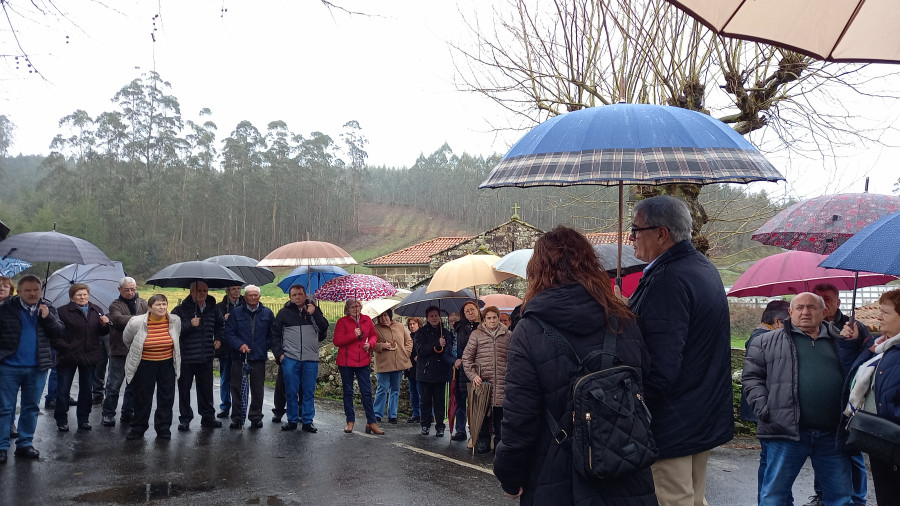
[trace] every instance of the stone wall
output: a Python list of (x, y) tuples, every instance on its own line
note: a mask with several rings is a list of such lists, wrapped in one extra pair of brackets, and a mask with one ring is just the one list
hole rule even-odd
[(372, 274), (383, 278), (397, 288), (410, 289), (417, 283), (423, 279), (432, 276), (432, 271), (429, 265), (414, 266), (391, 266), (387, 267), (381, 266), (375, 266), (371, 267)]

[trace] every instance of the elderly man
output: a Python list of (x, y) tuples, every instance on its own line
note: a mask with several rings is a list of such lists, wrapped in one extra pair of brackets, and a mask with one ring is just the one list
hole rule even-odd
[(784, 505), (790, 496), (792, 485), (807, 458), (811, 459), (817, 474), (828, 478), (822, 480), (823, 503), (827, 505), (851, 505), (851, 461), (839, 448), (837, 437), (841, 415), (841, 393), (846, 372), (840, 357), (852, 343), (831, 336), (823, 323), (825, 304), (820, 296), (805, 292), (793, 297), (790, 308), (790, 318), (781, 329), (761, 335), (750, 345), (745, 359), (742, 380), (748, 403), (758, 418), (757, 435), (766, 454), (766, 465), (760, 487), (759, 505)]
[(690, 240), (692, 220), (686, 203), (669, 196), (658, 196), (638, 202), (635, 207), (631, 235), (637, 258), (649, 263), (639, 284), (630, 300), (630, 307), (635, 314), (651, 357), (650, 374), (643, 379), (647, 404), (653, 416), (652, 429), (659, 451), (659, 459), (652, 467), (656, 492), (661, 505), (705, 506), (706, 471), (710, 450), (733, 438), (734, 425), (732, 407), (730, 332), (729, 310), (722, 282), (717, 270), (708, 259), (694, 248)]
[(47, 376), (47, 370), (52, 366), (50, 339), (62, 336), (64, 327), (55, 310), (48, 302), (41, 299), (41, 281), (36, 276), (26, 275), (19, 280), (17, 289), (19, 295), (11, 297), (0, 303), (0, 428), (0, 464), (6, 464), (10, 443), (9, 426), (12, 422), (15, 412), (17, 397), (21, 389), (21, 408), (16, 445), (15, 457), (39, 459), (40, 453), (33, 446), (33, 438), (39, 411), (39, 402)]
[[(841, 301), (839, 297), (839, 292), (836, 286), (830, 283), (820, 283), (815, 285), (812, 292), (822, 298), (825, 304), (824, 321), (832, 323), (832, 332), (840, 332), (850, 319), (849, 315), (844, 315), (840, 310)], [(865, 505), (867, 501), (867, 475), (864, 458), (860, 452), (851, 458), (853, 464), (852, 471), (852, 497), (854, 505)], [(857, 333), (862, 338), (851, 342), (857, 345), (856, 354), (862, 352), (861, 346), (870, 338), (871, 334), (866, 326), (856, 320)], [(822, 500), (822, 489), (818, 477), (814, 481), (814, 496), (810, 496), (810, 502), (805, 506), (820, 506), (824, 504)]]
[(215, 299), (208, 295), (208, 285), (202, 281), (197, 281), (190, 284), (190, 295), (171, 312), (180, 318), (182, 325), (180, 340), (181, 357), (180, 374), (178, 380), (179, 418), (178, 431), (190, 430), (189, 425), (194, 416), (190, 398), (191, 389), (196, 380), (196, 397), (202, 427), (217, 428), (222, 427), (222, 422), (216, 420), (213, 402), (213, 359), (216, 342), (222, 340), (225, 320), (221, 313), (215, 309)]
[[(122, 336), (126, 325), (132, 317), (142, 315), (149, 311), (147, 301), (138, 296), (136, 281), (130, 277), (124, 277), (120, 280), (118, 289), (120, 296), (109, 305), (109, 317), (111, 325), (109, 337), (109, 369), (107, 374), (106, 395), (102, 407), (102, 416), (101, 425), (111, 427), (116, 425), (115, 417), (119, 399), (119, 393), (125, 376), (125, 363), (129, 348), (124, 344)], [(130, 421), (134, 413), (133, 396), (132, 388), (129, 384), (125, 389), (120, 418), (123, 423)]]
[[(231, 424), (232, 429), (242, 428), (244, 423), (242, 410), (246, 409), (247, 417), (251, 423), (251, 428), (261, 428), (263, 415), (262, 409), (264, 393), (265, 365), (268, 358), (268, 344), (271, 340), (271, 330), (275, 317), (272, 311), (260, 303), (260, 288), (254, 285), (247, 285), (244, 290), (245, 304), (234, 307), (225, 325), (225, 341), (230, 352), (231, 362), (231, 376), (230, 380), (232, 401)], [(242, 371), (245, 361), (251, 368), (249, 377), (250, 385), (250, 400), (249, 409), (243, 405), (241, 393)]]
[[(319, 351), (319, 343), (325, 340), (329, 323), (319, 308), (307, 299), (304, 287), (300, 285), (294, 285), (289, 288), (290, 301), (278, 312), (273, 327), (269, 347), (281, 365), (285, 389), (287, 422), (282, 427), (282, 431), (292, 431), (297, 429), (298, 423), (302, 421), (302, 430), (311, 433), (316, 433), (317, 429), (313, 423), (315, 412), (314, 395), (318, 373)], [(298, 407), (298, 397), (303, 399)]]
[[(222, 345), (217, 347), (215, 352), (215, 356), (219, 361), (220, 385), (220, 411), (217, 415), (217, 418), (228, 418), (232, 406), (231, 397), (231, 384), (230, 380), (231, 372), (231, 363), (230, 350), (226, 343), (223, 341)], [(216, 305), (226, 322), (234, 308), (245, 303), (245, 299), (241, 294), (241, 286), (233, 286), (226, 289), (226, 293), (221, 302)]]

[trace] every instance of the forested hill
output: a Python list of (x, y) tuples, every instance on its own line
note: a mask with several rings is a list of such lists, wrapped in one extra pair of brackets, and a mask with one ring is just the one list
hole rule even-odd
[[(310, 238), (344, 245), (364, 260), (440, 235), (476, 234), (507, 221), (517, 204), (522, 219), (545, 230), (562, 223), (588, 231), (614, 230), (617, 196), (615, 188), (589, 187), (481, 190), (477, 188), (498, 159), (456, 153), (447, 145), (419, 158), (408, 168), (366, 167), (365, 137), (359, 123), (350, 120), (336, 139), (325, 133), (298, 134), (281, 121), (270, 121), (263, 130), (244, 120), (222, 137), (207, 108), (194, 120), (183, 119), (177, 98), (166, 94), (169, 84), (152, 74), (133, 80), (113, 97), (113, 110), (94, 115), (80, 109), (61, 119), (59, 135), (49, 141), (53, 153), (46, 158), (25, 156), (0, 158), (0, 218), (16, 232), (52, 229), (89, 240), (126, 265), (129, 272), (142, 277), (169, 263), (227, 253), (260, 257), (284, 243)], [(722, 256), (754, 246), (748, 235), (776, 209), (764, 194), (747, 194), (742, 187), (716, 186), (704, 188), (702, 198), (711, 222), (705, 228), (714, 255)]]

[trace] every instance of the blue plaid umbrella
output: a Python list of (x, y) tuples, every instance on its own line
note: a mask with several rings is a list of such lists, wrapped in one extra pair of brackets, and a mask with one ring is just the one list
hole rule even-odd
[(313, 294), (321, 285), (330, 280), (338, 277), (345, 276), (349, 274), (346, 270), (339, 266), (301, 266), (296, 268), (277, 285), (285, 294), (289, 293), (290, 287), (294, 285), (303, 285), (307, 294)]
[(28, 262), (14, 258), (7, 258), (5, 259), (0, 259), (0, 275), (11, 278), (23, 271), (31, 267), (33, 265)]

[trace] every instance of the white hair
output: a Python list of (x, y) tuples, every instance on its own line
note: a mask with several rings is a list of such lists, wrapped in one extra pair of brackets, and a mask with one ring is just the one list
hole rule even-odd
[(121, 278), (119, 282), (119, 288), (121, 288), (128, 284), (137, 284), (134, 278), (126, 276), (122, 278)]
[(257, 285), (249, 284), (244, 287), (244, 293), (246, 294), (247, 292), (254, 291), (257, 293), (260, 293), (260, 289)]

